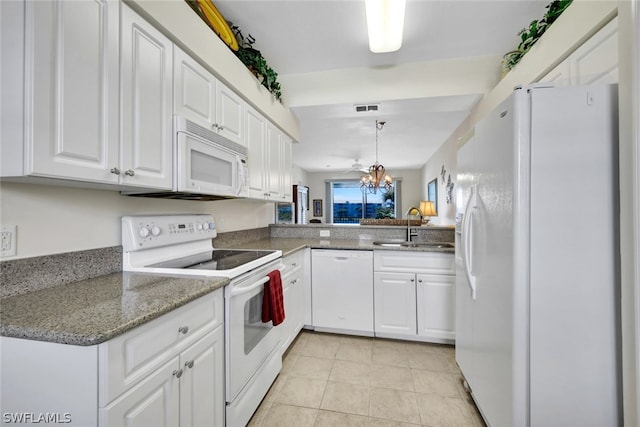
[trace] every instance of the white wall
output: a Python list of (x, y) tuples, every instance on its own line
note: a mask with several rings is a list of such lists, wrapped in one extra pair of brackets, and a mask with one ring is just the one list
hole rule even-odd
[(267, 226), (274, 222), (274, 206), (272, 202), (245, 200), (226, 200), (207, 202), (156, 199), (122, 196), (117, 191), (81, 189), (30, 184), (7, 183), (0, 183), (0, 222), (4, 225), (13, 224), (17, 225), (17, 256), (1, 258), (5, 260), (38, 256), (121, 245), (121, 232), (120, 217), (124, 215), (184, 213), (205, 213), (214, 215), (219, 233)]
[[(422, 196), (421, 170), (388, 170), (387, 173), (394, 178), (402, 178), (401, 193), (401, 204), (400, 208), (403, 215), (410, 206), (418, 206)], [(323, 202), (323, 217), (321, 218), (324, 223), (327, 205), (325, 198), (325, 187), (326, 181), (332, 180), (355, 179), (359, 179), (362, 174), (354, 173), (345, 173), (333, 171), (334, 172), (311, 172), (307, 173), (308, 178), (310, 209), (310, 219), (315, 217), (313, 215), (312, 201), (320, 198)]]
[[(455, 196), (457, 180), (457, 142), (455, 138), (450, 138), (443, 144), (438, 149), (423, 167), (421, 171), (423, 188), (422, 193), (423, 200), (427, 200), (427, 184), (435, 178), (437, 178), (437, 183), (438, 215), (435, 217), (431, 217), (431, 223), (435, 225), (454, 225), (456, 209), (455, 200)], [(446, 203), (446, 179), (450, 176), (454, 185), (451, 203)], [(442, 179), (441, 172), (443, 165), (446, 171), (445, 180)]]

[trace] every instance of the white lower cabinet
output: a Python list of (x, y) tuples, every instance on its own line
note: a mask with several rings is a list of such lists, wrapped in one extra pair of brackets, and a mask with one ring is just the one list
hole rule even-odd
[(373, 284), (373, 255), (371, 251), (348, 250), (333, 250), (313, 249), (312, 254), (312, 306), (313, 324), (316, 330), (334, 331), (342, 333), (372, 336), (374, 331)]
[(223, 290), (219, 289), (104, 343), (87, 347), (2, 337), (1, 382), (3, 400), (0, 404), (3, 413), (30, 413), (67, 412), (70, 426), (165, 426), (169, 427), (224, 426), (224, 359)]
[(286, 268), (282, 274), (282, 280), (284, 296), (285, 320), (280, 326), (282, 329), (282, 352), (286, 351), (298, 334), (305, 323), (305, 318), (307, 309), (306, 300), (306, 294), (308, 287), (306, 283), (307, 279), (305, 275), (306, 266), (309, 261), (309, 249), (305, 249), (282, 258)]
[(441, 342), (447, 342), (455, 340), (455, 275), (436, 275), (418, 274), (417, 279), (417, 333), (419, 337), (423, 337), (427, 340), (431, 340)]
[(446, 343), (452, 343), (455, 338), (455, 293), (455, 267), (453, 254), (431, 252), (385, 251), (374, 251), (374, 271), (375, 335), (382, 337)]
[(375, 328), (376, 334), (385, 333), (396, 335), (403, 335), (416, 336), (416, 297), (415, 274), (409, 273), (398, 273), (376, 272), (374, 276)]
[(179, 355), (173, 358), (143, 381), (100, 411), (100, 426), (167, 426), (193, 427), (202, 426), (222, 426), (224, 421), (224, 397), (222, 393), (224, 389), (223, 350), (224, 331), (222, 327), (218, 327)]

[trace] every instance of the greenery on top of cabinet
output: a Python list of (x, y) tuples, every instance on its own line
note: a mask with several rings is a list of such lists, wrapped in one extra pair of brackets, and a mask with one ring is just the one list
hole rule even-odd
[(503, 69), (505, 73), (512, 69), (547, 30), (551, 25), (564, 11), (571, 4), (573, 0), (555, 0), (545, 6), (547, 11), (541, 19), (532, 21), (528, 27), (522, 29), (518, 34), (522, 40), (516, 50), (510, 51), (503, 56)]

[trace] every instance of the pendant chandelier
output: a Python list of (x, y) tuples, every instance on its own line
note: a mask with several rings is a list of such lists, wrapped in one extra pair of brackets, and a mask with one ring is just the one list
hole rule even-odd
[(386, 173), (384, 166), (378, 162), (378, 131), (382, 129), (386, 122), (376, 120), (376, 129), (375, 134), (376, 152), (375, 163), (368, 168), (368, 174), (361, 177), (361, 189), (370, 193), (375, 194), (379, 191), (382, 193), (387, 193), (392, 187), (392, 178), (388, 175)]

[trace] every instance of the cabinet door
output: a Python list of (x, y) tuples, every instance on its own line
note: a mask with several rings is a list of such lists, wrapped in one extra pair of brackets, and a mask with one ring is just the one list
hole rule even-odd
[(293, 340), (294, 312), (294, 303), (292, 295), (293, 294), (292, 289), (293, 288), (290, 284), (290, 277), (283, 277), (283, 298), (285, 313), (285, 320), (278, 326), (281, 330), (281, 349), (283, 354), (287, 349)]
[(417, 305), (418, 335), (434, 342), (450, 342), (454, 340), (455, 336), (455, 275), (433, 275), (421, 274), (417, 276)]
[(150, 426), (167, 427), (174, 427), (179, 425), (179, 379), (175, 373), (179, 366), (179, 361), (177, 356), (150, 375), (143, 381), (105, 407), (100, 409), (100, 419), (99, 426), (104, 427), (118, 427), (122, 426), (135, 427), (146, 427)]
[(29, 153), (25, 162), (25, 174), (117, 184), (118, 176), (109, 172), (111, 168), (118, 166), (118, 98), (119, 2), (106, 0), (88, 1), (57, 1), (25, 1), (25, 67), (26, 123), (28, 131), (25, 136)]
[(267, 176), (266, 167), (266, 141), (265, 143), (266, 122), (263, 116), (248, 106), (246, 112), (246, 140), (248, 152), (249, 193), (250, 198), (264, 199), (266, 196), (266, 180)]
[(213, 125), (216, 121), (216, 79), (212, 74), (179, 48), (174, 45), (174, 113), (187, 119), (205, 128), (215, 130)]
[(287, 135), (283, 134), (281, 136), (281, 159), (280, 172), (281, 176), (280, 180), (282, 187), (281, 189), (282, 201), (289, 202), (293, 202), (292, 172), (292, 140)]
[(165, 189), (172, 189), (172, 143), (173, 139), (172, 120), (172, 78), (173, 46), (172, 42), (124, 4), (122, 4), (122, 46), (121, 50), (122, 68), (122, 144), (121, 183), (125, 185)]
[(374, 294), (375, 332), (384, 334), (405, 335), (416, 336), (416, 278), (414, 273), (388, 273), (376, 272), (374, 275)]
[(219, 327), (180, 355), (180, 366), (183, 371), (183, 375), (180, 380), (180, 427), (202, 427), (207, 426), (216, 427), (224, 425), (224, 407), (225, 403), (224, 390), (224, 352), (223, 348), (224, 332), (223, 327)]
[(618, 82), (618, 29), (617, 18), (615, 18), (576, 50), (568, 59), (573, 77), (573, 85), (606, 84)]
[(267, 121), (266, 132), (267, 162), (267, 189), (268, 197), (273, 200), (280, 200), (282, 187), (280, 170), (281, 168), (281, 132), (273, 125)]
[(223, 136), (233, 141), (242, 145), (246, 145), (244, 134), (244, 116), (245, 102), (235, 93), (229, 88), (221, 82), (217, 80), (216, 87), (216, 99), (217, 131)]

